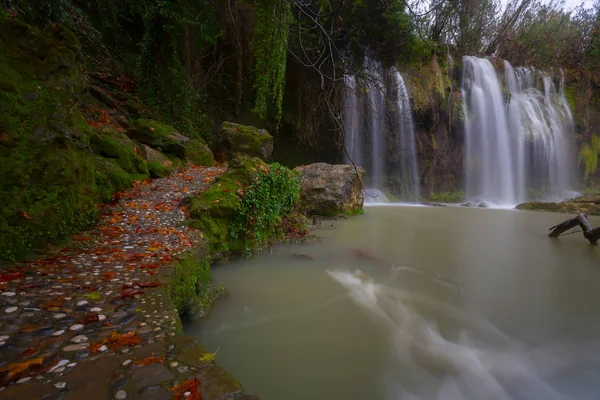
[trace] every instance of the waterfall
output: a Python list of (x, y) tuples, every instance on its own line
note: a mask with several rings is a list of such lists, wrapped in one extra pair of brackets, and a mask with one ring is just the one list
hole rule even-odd
[(399, 157), (399, 167), (397, 173), (401, 178), (400, 180), (403, 184), (399, 191), (401, 197), (414, 201), (419, 201), (419, 181), (415, 138), (414, 125), (409, 97), (407, 89), (401, 74), (394, 68), (392, 71), (397, 89), (397, 145)]
[(346, 164), (350, 164), (352, 160), (357, 165), (363, 165), (363, 148), (360, 133), (360, 113), (356, 112), (359, 106), (357, 92), (356, 77), (347, 74), (344, 78), (345, 85), (344, 90), (343, 110), (344, 130), (344, 142), (345, 146), (344, 159)]
[(402, 76), (395, 68), (384, 70), (381, 64), (371, 59), (366, 59), (365, 64), (367, 78), (358, 78), (352, 75), (346, 75), (344, 81), (345, 85), (343, 93), (344, 140), (345, 148), (344, 160), (348, 164), (352, 162), (365, 168), (367, 173), (366, 182), (370, 196), (364, 197), (367, 202), (387, 202), (385, 192), (391, 193), (406, 201), (419, 201), (419, 185), (414, 125), (408, 92)]
[(530, 198), (529, 189), (534, 189), (548, 199), (563, 199), (572, 194), (575, 167), (568, 138), (572, 124), (572, 116), (564, 96), (564, 83), (554, 84), (550, 76), (531, 68), (513, 68), (509, 62), (504, 61), (504, 87), (499, 76), (490, 60), (467, 56), (462, 59), (464, 68), (462, 88), (463, 108), (465, 119), (465, 144), (466, 194), (469, 199), (481, 198), (497, 204), (512, 205)]
[(370, 77), (366, 84), (367, 88), (369, 124), (369, 134), (371, 149), (371, 184), (374, 188), (378, 189), (382, 188), (385, 182), (385, 133), (384, 129), (385, 107), (385, 97), (383, 79), (383, 73), (381, 65), (373, 60), (367, 58), (366, 63), (366, 67)]

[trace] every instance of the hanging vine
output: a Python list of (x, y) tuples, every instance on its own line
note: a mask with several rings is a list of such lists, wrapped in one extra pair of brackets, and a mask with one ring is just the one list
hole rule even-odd
[(271, 106), (274, 110), (274, 118), (277, 124), (281, 121), (286, 67), (288, 32), (287, 26), (291, 19), (291, 7), (289, 2), (285, 0), (264, 0), (255, 2), (256, 23), (254, 28), (251, 46), (254, 57), (254, 67), (256, 94), (256, 98), (253, 112), (257, 113), (261, 118), (268, 118)]

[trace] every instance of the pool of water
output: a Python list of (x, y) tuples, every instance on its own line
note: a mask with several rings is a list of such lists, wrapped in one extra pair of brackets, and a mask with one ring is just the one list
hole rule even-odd
[(219, 350), (216, 360), (240, 380), (248, 392), (267, 400), (287, 400), (496, 399), (600, 399), (600, 248), (591, 245), (579, 234), (553, 239), (547, 237), (548, 228), (567, 219), (565, 215), (522, 211), (429, 207), (386, 207), (366, 207), (364, 215), (345, 220), (324, 223), (316, 233), (324, 239), (313, 245), (282, 245), (256, 258), (236, 261), (213, 270), (214, 282), (225, 286), (229, 294), (217, 301), (210, 315), (204, 320), (185, 326), (186, 332), (198, 338), (211, 351)]

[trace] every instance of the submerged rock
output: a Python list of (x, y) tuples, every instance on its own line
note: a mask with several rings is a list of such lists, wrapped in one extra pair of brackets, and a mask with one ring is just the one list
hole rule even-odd
[(273, 137), (265, 130), (254, 127), (237, 124), (229, 122), (224, 122), (220, 128), (220, 136), (219, 143), (216, 148), (216, 152), (222, 160), (229, 160), (237, 153), (259, 158), (264, 161), (270, 158), (273, 151)]
[(301, 180), (301, 206), (308, 213), (329, 216), (347, 215), (361, 213), (364, 200), (362, 189), (362, 179), (366, 173), (362, 167), (355, 168), (349, 165), (332, 165), (324, 163), (317, 163), (298, 167), (294, 171), (299, 172)]
[(560, 203), (536, 201), (519, 204), (514, 208), (521, 210), (546, 211), (548, 212), (567, 213), (575, 213), (573, 214), (583, 213), (589, 215), (600, 215), (600, 206), (592, 202), (584, 202), (569, 200)]
[(478, 207), (481, 208), (489, 208), (489, 205), (484, 201), (483, 201), (479, 203)]

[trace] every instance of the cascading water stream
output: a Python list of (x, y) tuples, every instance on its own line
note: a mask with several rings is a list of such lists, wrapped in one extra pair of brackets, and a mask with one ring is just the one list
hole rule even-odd
[(397, 97), (397, 136), (399, 160), (399, 167), (397, 172), (401, 177), (400, 181), (404, 184), (400, 190), (401, 197), (416, 202), (419, 200), (419, 181), (414, 126), (410, 101), (407, 89), (401, 74), (394, 68), (392, 72), (395, 79), (398, 90)]
[(419, 181), (414, 126), (408, 92), (402, 76), (395, 68), (385, 71), (376, 60), (367, 59), (365, 63), (368, 79), (361, 79), (347, 74), (345, 80), (343, 114), (344, 120), (344, 139), (345, 151), (344, 158), (346, 163), (354, 163), (365, 168), (367, 172), (366, 183), (369, 187), (365, 202), (386, 202), (387, 198), (384, 192), (391, 192), (402, 200), (414, 202), (419, 200)]
[(573, 195), (574, 172), (575, 168), (568, 136), (572, 126), (572, 116), (564, 96), (563, 81), (557, 87), (550, 77), (532, 68), (513, 68), (509, 62), (504, 61), (504, 88), (494, 67), (489, 60), (468, 56), (463, 58), (464, 70), (462, 88), (466, 146), (465, 145), (466, 192), (468, 199), (482, 199), (500, 205), (513, 205), (533, 197), (528, 192), (532, 189), (547, 199), (563, 199)]

